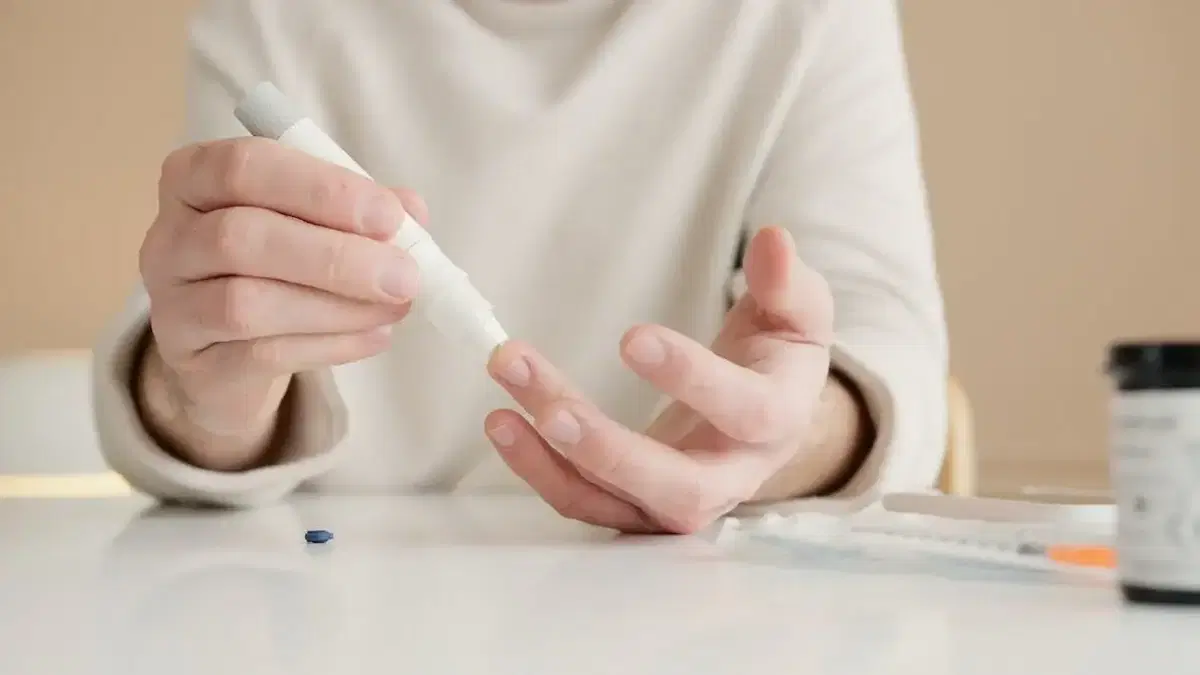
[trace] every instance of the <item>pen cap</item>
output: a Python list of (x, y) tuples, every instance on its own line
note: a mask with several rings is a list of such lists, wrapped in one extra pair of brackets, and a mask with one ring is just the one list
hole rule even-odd
[(310, 118), (306, 116), (271, 83), (265, 81), (252, 89), (235, 110), (235, 115), (253, 136), (274, 140), (279, 143), (354, 172), (366, 178), (374, 180), (369, 174)]
[(262, 82), (252, 88), (234, 110), (234, 115), (242, 125), (255, 136), (277, 140), (304, 117), (273, 83)]
[(234, 111), (236, 118), (255, 136), (277, 140), (286, 132), (297, 124), (304, 117), (275, 85), (269, 82), (262, 82), (254, 87), (243, 99)]

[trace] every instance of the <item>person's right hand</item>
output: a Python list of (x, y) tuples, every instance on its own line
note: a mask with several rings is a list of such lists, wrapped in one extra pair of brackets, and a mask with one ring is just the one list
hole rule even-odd
[[(146, 354), (145, 377), (158, 380), (179, 420), (164, 422), (202, 429), (215, 437), (262, 436), (263, 426), (274, 420), (293, 373), (364, 359), (388, 348), (390, 327), (405, 316), (417, 291), (418, 269), (404, 251), (388, 243), (408, 212), (424, 223), (426, 207), (414, 193), (389, 190), (360, 175), (266, 139), (240, 138), (192, 145), (173, 152), (164, 162), (159, 188), (159, 210), (140, 251), (140, 271), (151, 302), (152, 343)], [(215, 468), (234, 468), (250, 460), (229, 449), (185, 448), (188, 460)]]

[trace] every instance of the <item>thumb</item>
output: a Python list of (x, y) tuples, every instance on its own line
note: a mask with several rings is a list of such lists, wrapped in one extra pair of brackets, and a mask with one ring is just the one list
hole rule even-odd
[(755, 234), (748, 247), (743, 264), (748, 293), (754, 301), (760, 315), (756, 320), (765, 324), (762, 329), (795, 332), (802, 340), (827, 345), (832, 342), (833, 324), (833, 299), (827, 282), (817, 271), (803, 264), (798, 258), (794, 240), (788, 230), (773, 226), (764, 228)]
[(795, 260), (795, 244), (789, 232), (782, 228), (772, 226), (759, 230), (751, 239), (744, 257), (743, 266), (747, 284), (747, 290), (761, 308), (767, 311), (784, 310), (791, 301), (790, 294), (790, 278)]

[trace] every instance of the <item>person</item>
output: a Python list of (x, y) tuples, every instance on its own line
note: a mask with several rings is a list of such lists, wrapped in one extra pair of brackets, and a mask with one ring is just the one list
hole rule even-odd
[[(529, 489), (568, 518), (627, 532), (691, 533), (738, 509), (805, 498), (854, 509), (886, 492), (931, 487), (944, 455), (947, 346), (943, 311), (897, 7), (893, 0), (429, 0), (422, 2), (209, 0), (190, 24), (185, 140), (163, 162), (156, 217), (139, 252), (142, 283), (95, 349), (95, 418), (106, 460), (136, 488), (165, 501), (248, 508), (300, 490), (328, 493)], [(419, 221), (492, 303), (513, 338), (484, 359), (447, 343), (410, 309), (420, 303), (420, 272), (402, 250), (387, 243), (407, 212)], [(233, 114), (242, 91), (271, 80), (311, 114), (378, 182), (246, 133)]]

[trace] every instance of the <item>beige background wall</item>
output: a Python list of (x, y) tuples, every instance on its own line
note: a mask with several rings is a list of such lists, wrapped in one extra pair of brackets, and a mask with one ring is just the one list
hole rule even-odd
[[(925, 151), (951, 330), (954, 369), (975, 401), (985, 487), (1003, 489), (1022, 482), (1091, 485), (1103, 482), (1106, 384), (1101, 374), (1104, 346), (1114, 336), (1200, 333), (1200, 303), (1191, 292), (1186, 268), (1200, 248), (1200, 228), (1194, 216), (1200, 178), (1199, 85), (1185, 76), (1200, 60), (1195, 26), (1200, 25), (1200, 3), (1187, 0), (909, 0), (904, 7), (913, 78), (924, 129)], [(25, 349), (86, 346), (133, 281), (140, 235), (152, 216), (159, 159), (172, 142), (179, 115), (183, 1), (102, 3), (87, 0), (11, 1), (0, 2), (0, 185), (0, 355)]]
[(1015, 481), (1099, 483), (1105, 481), (1107, 380), (1101, 375), (1106, 346), (1112, 338), (1139, 335), (1200, 336), (1200, 301), (1192, 291), (1198, 274), (1186, 271), (1200, 247), (1197, 209), (1200, 190), (1200, 85), (1193, 76), (1200, 59), (1200, 3), (1190, 0), (912, 0), (905, 3), (913, 77), (924, 130), (925, 150), (950, 324), (953, 366), (976, 405), (985, 485)]

